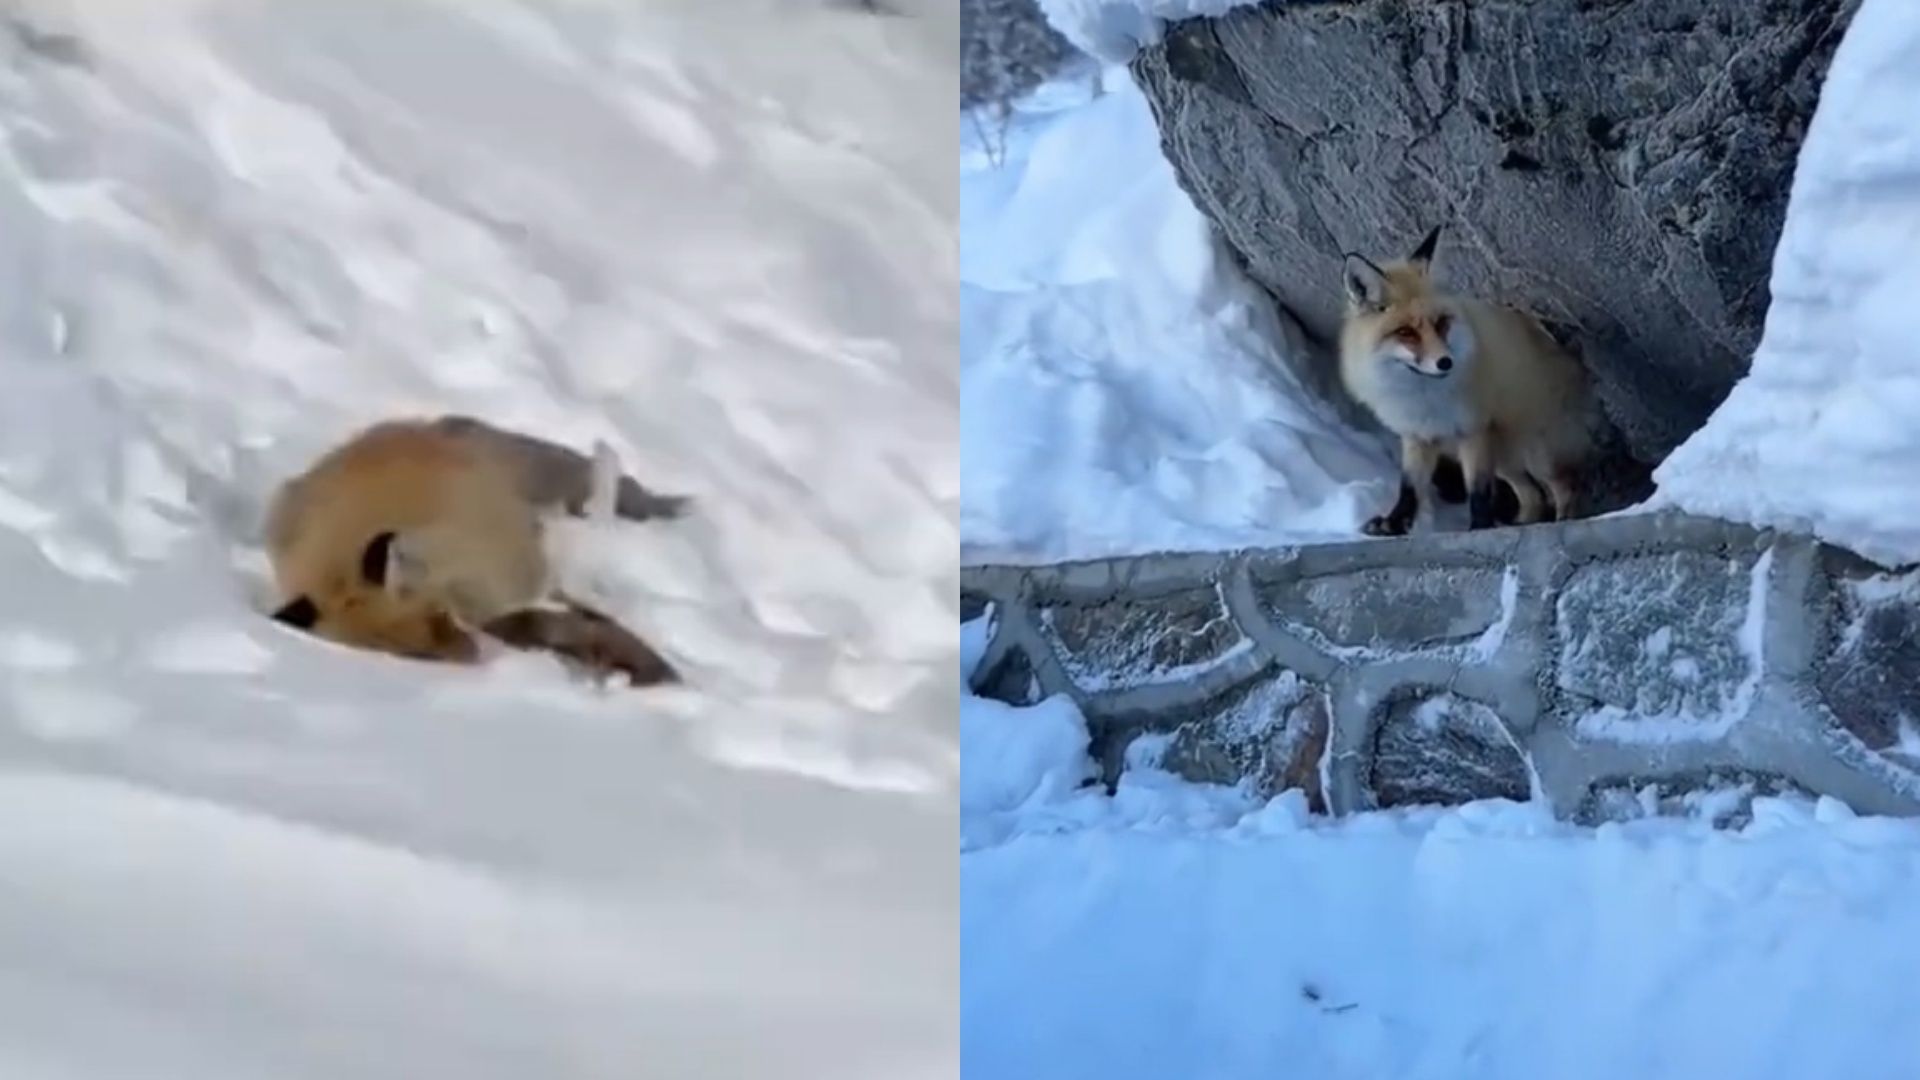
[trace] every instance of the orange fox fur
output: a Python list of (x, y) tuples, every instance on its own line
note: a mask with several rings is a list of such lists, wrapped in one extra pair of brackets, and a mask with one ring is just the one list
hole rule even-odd
[[(280, 488), (269, 510), (266, 541), (283, 601), (274, 618), (340, 644), (424, 660), (474, 662), (480, 654), (475, 635), (483, 633), (520, 647), (544, 647), (603, 668), (627, 671), (636, 683), (674, 678), (665, 661), (613, 621), (573, 604), (569, 613), (536, 610), (552, 593), (542, 525), (543, 510), (582, 508), (591, 468), (586, 459), (563, 448), (457, 416), (431, 421), (388, 421), (365, 429)], [(619, 512), (628, 517), (674, 516), (681, 501), (647, 492), (623, 477)]]
[(1418, 511), (1418, 492), (1442, 456), (1458, 457), (1466, 484), (1472, 529), (1493, 525), (1493, 478), (1505, 480), (1518, 498), (1518, 523), (1575, 516), (1577, 468), (1590, 451), (1595, 411), (1585, 370), (1532, 317), (1513, 309), (1436, 290), (1430, 265), (1440, 230), (1434, 229), (1409, 259), (1379, 266), (1359, 255), (1348, 255), (1344, 272), (1349, 306), (1341, 337), (1341, 377), (1348, 391), (1401, 439), (1403, 475), (1398, 501), (1390, 511), (1366, 523), (1370, 535), (1406, 533)]

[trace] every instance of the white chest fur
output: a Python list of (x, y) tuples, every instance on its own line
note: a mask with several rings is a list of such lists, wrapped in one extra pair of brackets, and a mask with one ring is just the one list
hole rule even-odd
[(1477, 427), (1481, 419), (1469, 401), (1468, 385), (1459, 372), (1438, 378), (1421, 374), (1396, 361), (1382, 358), (1373, 360), (1363, 399), (1384, 425), (1397, 434), (1428, 439), (1457, 439)]

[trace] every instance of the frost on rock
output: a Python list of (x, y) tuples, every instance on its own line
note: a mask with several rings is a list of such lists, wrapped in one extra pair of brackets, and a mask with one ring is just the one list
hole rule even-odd
[(1315, 576), (1298, 581), (1271, 583), (1260, 590), (1261, 603), (1276, 621), (1307, 633), (1337, 649), (1394, 652), (1412, 651), (1468, 642), (1492, 627), (1502, 614), (1501, 568), (1489, 567), (1424, 568), (1418, 567), (1383, 567), (1336, 575)]
[(1834, 574), (1834, 628), (1832, 649), (1817, 670), (1817, 688), (1836, 722), (1870, 749), (1920, 762), (1920, 654), (1920, 569), (1900, 573)]
[(1496, 713), (1486, 705), (1442, 690), (1424, 690), (1390, 698), (1375, 734), (1369, 768), (1369, 784), (1376, 806), (1455, 805), (1489, 797), (1526, 801), (1532, 796), (1531, 770)]
[(1733, 768), (1717, 768), (1654, 778), (1615, 778), (1595, 784), (1573, 814), (1576, 823), (1591, 826), (1609, 822), (1621, 822), (1660, 817), (1705, 821), (1717, 828), (1744, 828), (1751, 820), (1754, 799), (1796, 795), (1812, 800), (1812, 795), (1796, 783), (1778, 774)]
[(1255, 796), (1264, 800), (1293, 787), (1303, 790), (1316, 813), (1324, 808), (1319, 766), (1327, 744), (1330, 711), (1324, 689), (1290, 671), (1278, 670), (1228, 690), (1182, 716), (1160, 763), (1165, 770), (1197, 782), (1227, 784), (1250, 782)]
[(1587, 564), (1575, 570), (1561, 591), (1556, 607), (1556, 686), (1565, 694), (1584, 700), (1588, 708), (1577, 727), (1583, 735), (1627, 741), (1666, 741), (1716, 737), (1742, 718), (1758, 678), (1757, 627), (1747, 625), (1758, 597), (1754, 578), (1764, 579), (1767, 560), (1751, 565), (1690, 550)]
[(1069, 677), (1083, 690), (1096, 691), (1186, 680), (1251, 647), (1230, 615), (1217, 586), (1209, 586), (1137, 603), (1122, 599), (1093, 604), (1058, 604), (1043, 609), (1039, 619), (1041, 630), (1055, 648)]

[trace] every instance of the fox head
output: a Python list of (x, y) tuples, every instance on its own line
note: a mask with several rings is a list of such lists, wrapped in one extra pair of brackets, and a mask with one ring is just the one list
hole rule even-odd
[(473, 661), (479, 653), (475, 643), (446, 610), (415, 585), (423, 570), (410, 558), (405, 541), (391, 530), (372, 537), (361, 551), (357, 565), (333, 569), (274, 611), (274, 620), (337, 643), (426, 660)]
[(1441, 379), (1457, 372), (1471, 359), (1473, 344), (1470, 328), (1448, 299), (1433, 288), (1431, 265), (1440, 230), (1436, 226), (1406, 260), (1381, 266), (1354, 252), (1345, 256), (1343, 275), (1350, 323), (1363, 326), (1371, 338), (1374, 357), (1381, 362), (1396, 363), (1421, 376)]

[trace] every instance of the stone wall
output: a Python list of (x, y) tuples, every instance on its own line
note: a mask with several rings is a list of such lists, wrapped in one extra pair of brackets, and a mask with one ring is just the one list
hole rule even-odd
[(1161, 766), (1202, 781), (1251, 781), (1264, 794), (1301, 786), (1315, 807), (1329, 812), (1496, 797), (1545, 799), (1560, 817), (1589, 821), (1695, 810), (1724, 821), (1740, 819), (1752, 794), (1790, 791), (1834, 795), (1861, 812), (1920, 814), (1920, 702), (1920, 567), (1891, 572), (1804, 538), (1661, 512), (1571, 523), (1219, 554), (1158, 555), (1041, 567), (980, 566), (963, 571), (963, 619), (991, 610), (993, 636), (973, 679), (975, 692), (1018, 704), (1065, 692), (1084, 708), (1107, 782), (1116, 780), (1131, 741), (1146, 732), (1167, 734)]

